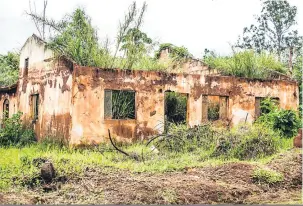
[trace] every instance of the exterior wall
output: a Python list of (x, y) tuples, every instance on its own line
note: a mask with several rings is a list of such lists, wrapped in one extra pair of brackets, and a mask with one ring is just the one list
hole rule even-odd
[[(205, 75), (216, 74), (220, 73), (215, 69), (211, 68), (207, 65), (202, 62), (202, 61), (198, 59), (188, 58), (186, 62), (184, 62), (181, 66), (181, 73), (196, 74)], [(169, 53), (169, 49), (165, 49), (161, 51), (159, 59), (162, 61), (169, 61), (170, 59)], [(175, 72), (177, 73), (178, 68)]]
[[(204, 105), (202, 100), (204, 95), (224, 96), (228, 97), (227, 107), (228, 107), (227, 117), (233, 124), (237, 124), (243, 121), (253, 122), (255, 113), (255, 97), (263, 97), (270, 96), (279, 98), (281, 107), (287, 109), (297, 109), (298, 105), (298, 87), (296, 82), (277, 80), (265, 81), (231, 77), (217, 76), (207, 76), (195, 74), (179, 74), (156, 72), (135, 71), (110, 69), (102, 69), (76, 66), (74, 69), (74, 80), (72, 100), (72, 115), (71, 144), (88, 143), (93, 142), (97, 143), (108, 139), (108, 129), (110, 129), (113, 136), (121, 140), (130, 141), (143, 138), (149, 135), (163, 131), (164, 113), (164, 93), (168, 90), (188, 94), (188, 115), (187, 122), (190, 127), (201, 124), (203, 120)], [(104, 89), (123, 90), (132, 90), (136, 92), (136, 120), (104, 120)]]
[[(25, 121), (28, 121), (33, 124), (38, 139), (45, 136), (54, 135), (58, 137), (63, 137), (68, 139), (70, 134), (71, 116), (70, 110), (71, 108), (72, 65), (72, 64), (63, 59), (59, 60), (54, 60), (52, 57), (52, 52), (46, 49), (44, 43), (35, 37), (31, 37), (22, 48), (20, 58), (20, 73), (18, 91), (18, 109), (23, 112), (24, 116), (23, 117)], [(31, 95), (39, 93), (39, 112), (37, 121), (33, 122)], [(29, 57), (28, 75), (24, 77), (24, 60)]]
[[(10, 88), (0, 88), (0, 113), (2, 118), (4, 100), (8, 98), (10, 105), (10, 116), (19, 110), (23, 112), (23, 119), (32, 124), (38, 138), (49, 136), (63, 137), (69, 140), (71, 144), (89, 143), (107, 141), (109, 128), (114, 137), (122, 141), (140, 140), (150, 135), (163, 132), (164, 126), (165, 91), (172, 91), (188, 95), (187, 109), (187, 123), (189, 128), (207, 121), (207, 113), (208, 101), (212, 99), (220, 103), (220, 117), (234, 125), (245, 121), (251, 123), (255, 120), (256, 111), (256, 97), (270, 97), (279, 98), (280, 108), (297, 110), (299, 102), (299, 90), (296, 82), (287, 80), (261, 80), (215, 75), (216, 71), (210, 70), (199, 61), (191, 60), (184, 64), (184, 73), (172, 73), (93, 68), (76, 66), (63, 58), (55, 60), (53, 53), (45, 48), (45, 43), (33, 34), (21, 49), (20, 60), (20, 72), (18, 86)], [(135, 120), (116, 120), (104, 118), (104, 89), (115, 90), (135, 90)], [(39, 93), (39, 111), (37, 120), (33, 122), (31, 96)], [(24, 67), (25, 58), (29, 59), (28, 72), (25, 76)]]

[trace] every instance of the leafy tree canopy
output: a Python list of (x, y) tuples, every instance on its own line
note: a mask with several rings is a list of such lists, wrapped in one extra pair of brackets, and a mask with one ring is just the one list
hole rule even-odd
[(176, 60), (180, 60), (186, 58), (193, 57), (193, 55), (189, 52), (187, 48), (183, 46), (179, 47), (170, 43), (164, 43), (160, 45), (158, 50), (157, 50), (155, 54), (155, 58), (159, 59), (160, 57), (161, 51), (162, 51), (168, 48), (170, 57)]
[(249, 49), (253, 49), (259, 52), (265, 50), (276, 53), (280, 59), (282, 54), (287, 48), (296, 47), (301, 48), (302, 37), (298, 35), (298, 31), (293, 29), (293, 26), (297, 24), (295, 19), (297, 12), (297, 6), (291, 6), (288, 1), (284, 0), (279, 1), (271, 0), (266, 0), (262, 2), (262, 8), (260, 16), (256, 16), (257, 24), (255, 25), (253, 24), (249, 27), (245, 27), (243, 31), (243, 38), (238, 40), (237, 46), (241, 48)]
[(105, 51), (99, 46), (98, 39), (96, 31), (91, 24), (91, 20), (89, 16), (85, 12), (83, 9), (77, 8), (71, 15), (67, 15), (61, 23), (58, 30), (59, 34), (52, 38), (48, 44), (48, 47), (56, 52), (61, 55), (64, 55), (74, 61), (83, 66), (98, 66), (98, 59), (103, 55)]
[(18, 78), (19, 70), (19, 53), (9, 52), (5, 55), (0, 55), (0, 87), (3, 86), (9, 86), (17, 82)]

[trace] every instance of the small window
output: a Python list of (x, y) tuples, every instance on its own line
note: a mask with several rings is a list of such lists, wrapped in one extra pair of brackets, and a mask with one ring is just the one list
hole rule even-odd
[(275, 105), (279, 107), (279, 98), (273, 97), (256, 97), (255, 100), (255, 117), (257, 118), (263, 114), (265, 114), (269, 112), (271, 105)]
[(228, 97), (224, 96), (204, 96), (202, 100), (202, 112), (206, 114), (202, 114), (202, 117), (205, 121), (206, 119), (209, 121), (216, 121), (220, 119), (223, 120), (227, 119), (228, 115)]
[(184, 93), (179, 93), (171, 91), (165, 91), (165, 121), (178, 124), (182, 124), (186, 123), (187, 117), (187, 110), (188, 94)]
[(3, 119), (5, 119), (9, 118), (9, 100), (7, 99), (6, 98), (3, 104)]
[(105, 90), (104, 105), (104, 118), (107, 119), (135, 119), (135, 92), (133, 91), (119, 90)]
[(25, 59), (24, 68), (24, 76), (27, 76), (28, 74), (29, 58), (27, 58)]
[(35, 94), (31, 96), (32, 103), (31, 107), (32, 105), (31, 111), (32, 109), (31, 113), (33, 118), (33, 120), (37, 120), (38, 119), (39, 109), (39, 95), (37, 94)]

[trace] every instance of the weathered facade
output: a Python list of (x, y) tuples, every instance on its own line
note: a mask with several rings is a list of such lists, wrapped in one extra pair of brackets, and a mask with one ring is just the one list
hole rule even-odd
[[(59, 60), (54, 58), (52, 52), (46, 49), (43, 41), (34, 36), (28, 39), (21, 52), (20, 63), (20, 76), (17, 88), (5, 92), (0, 89), (1, 99), (1, 106), (6, 98), (10, 98), (10, 109), (14, 103), (16, 109), (12, 109), (11, 113), (21, 110), (24, 114), (24, 119), (32, 122), (38, 138), (53, 135), (65, 137), (72, 144), (99, 142), (107, 140), (108, 128), (115, 138), (125, 141), (131, 141), (145, 138), (152, 134), (163, 132), (165, 96), (165, 91), (173, 91), (187, 96), (187, 114), (186, 121), (189, 127), (198, 125), (208, 120), (208, 107), (211, 101), (216, 101), (219, 105), (219, 119), (234, 125), (243, 122), (253, 122), (259, 114), (259, 108), (260, 98), (269, 97), (277, 98), (281, 108), (290, 109), (297, 109), (299, 92), (297, 82), (289, 80), (260, 80), (234, 77), (202, 72), (195, 68), (195, 72), (173, 73), (94, 68), (78, 66), (63, 58)], [(114, 118), (112, 97), (116, 91), (128, 92), (134, 100), (134, 113), (132, 118), (122, 119)]]

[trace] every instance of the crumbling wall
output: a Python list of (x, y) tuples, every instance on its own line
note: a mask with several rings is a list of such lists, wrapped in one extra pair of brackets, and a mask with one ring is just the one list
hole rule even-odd
[[(188, 94), (188, 112), (187, 123), (190, 127), (201, 124), (205, 115), (205, 109), (203, 106), (203, 98), (209, 95), (215, 96), (219, 96), (223, 99), (227, 99), (227, 102), (222, 105), (227, 107), (226, 119), (231, 121), (232, 124), (237, 124), (244, 121), (249, 122), (254, 121), (255, 109), (255, 97), (263, 97), (270, 96), (279, 98), (281, 107), (287, 109), (297, 109), (298, 105), (298, 87), (296, 82), (277, 80), (266, 81), (232, 77), (218, 76), (207, 76), (196, 74), (178, 74), (159, 72), (137, 71), (110, 69), (104, 69), (76, 66), (74, 69), (74, 78), (72, 96), (72, 117), (71, 144), (98, 142), (105, 141), (108, 137), (108, 129), (110, 129), (113, 135), (120, 140), (129, 141), (145, 138), (149, 135), (163, 131), (164, 113), (164, 94), (166, 90)], [(104, 118), (104, 89), (115, 90), (132, 90), (136, 92), (136, 120), (109, 120)]]
[(18, 109), (17, 106), (16, 88), (0, 88), (0, 128), (4, 117), (4, 103), (7, 99), (8, 100), (9, 106), (9, 117), (12, 117), (13, 114), (16, 114)]
[[(59, 138), (64, 138), (68, 139), (70, 135), (71, 119), (71, 115), (70, 111), (71, 107), (72, 66), (73, 66), (70, 62), (62, 58), (59, 60), (52, 57), (52, 52), (46, 49), (45, 44), (35, 37), (31, 37), (23, 47), (21, 51), (20, 60), (20, 73), (18, 91), (18, 109), (23, 112), (23, 120), (33, 125), (36, 134), (38, 138), (49, 136), (55, 136)], [(32, 97), (35, 93), (39, 95), (38, 108), (38, 118), (36, 121), (33, 116), (32, 105), (33, 107)], [(24, 62), (27, 57), (29, 61), (27, 76), (24, 72), (25, 66)]]

